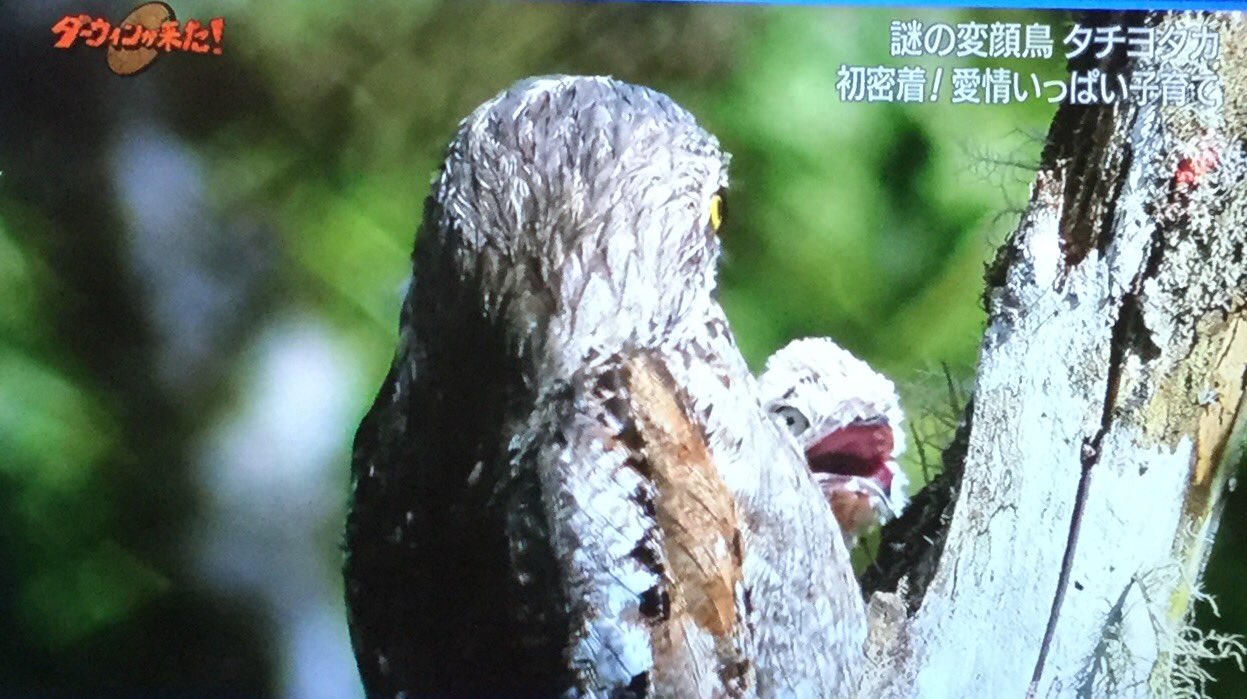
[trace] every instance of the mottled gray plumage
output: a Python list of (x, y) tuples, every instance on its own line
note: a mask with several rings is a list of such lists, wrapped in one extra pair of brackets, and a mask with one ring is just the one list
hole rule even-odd
[[(836, 525), (805, 472), (803, 458), (764, 413), (714, 294), (719, 244), (709, 220), (710, 201), (726, 183), (726, 155), (690, 115), (660, 93), (604, 78), (549, 77), (523, 81), (479, 108), (461, 124), (428, 200), (414, 258), (414, 280), (402, 309), (399, 346), (389, 375), (356, 437), (345, 571), (352, 640), (369, 695), (404, 694), (666, 696), (836, 695), (852, 684), (865, 631), (861, 602)], [(796, 489), (808, 496), (775, 503), (771, 495)]]

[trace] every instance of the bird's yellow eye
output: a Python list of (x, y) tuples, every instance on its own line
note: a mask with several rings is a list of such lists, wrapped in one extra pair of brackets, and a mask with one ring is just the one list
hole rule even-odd
[(713, 195), (710, 202), (709, 219), (712, 230), (717, 233), (721, 227), (726, 216), (726, 204), (722, 192), (718, 192)]

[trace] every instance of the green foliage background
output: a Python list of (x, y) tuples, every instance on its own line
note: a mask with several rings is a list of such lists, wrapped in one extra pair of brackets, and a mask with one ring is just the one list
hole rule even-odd
[[(734, 156), (721, 295), (743, 351), (755, 367), (790, 338), (828, 334), (893, 377), (902, 389), (917, 439), (906, 464), (917, 483), (936, 462), (972, 376), (984, 316), (979, 302), (984, 264), (1017, 221), (1054, 106), (1038, 100), (993, 107), (949, 104), (947, 80), (953, 66), (1002, 66), (1060, 78), (1064, 60), (893, 59), (887, 55), (890, 20), (1045, 22), (1059, 40), (1071, 19), (1062, 13), (530, 2), (221, 3), (178, 3), (181, 18), (226, 17), (223, 57), (166, 56), (141, 76), (122, 80), (106, 72), (102, 50), (53, 51), (49, 29), (65, 8), (0, 4), (0, 467), (0, 696), (128, 692), (301, 696), (274, 643), (284, 632), (253, 595), (220, 587), (200, 573), (192, 534), (214, 509), (195, 474), (205, 445), (240, 419), (257, 366), (255, 343), (291, 315), (313, 319), (345, 352), (349, 419), (327, 427), (338, 468), (322, 478), (334, 496), (304, 535), (329, 585), (335, 585), (350, 436), (389, 364), (412, 241), (430, 176), (459, 117), (519, 77), (546, 73), (604, 73), (666, 91), (695, 114)], [(134, 194), (125, 192), (125, 155), (163, 133), (198, 178), (193, 197), (158, 177), (146, 185), (180, 214), (170, 225), (194, 228), (191, 259), (221, 282), (204, 293), (229, 312), (206, 315), (194, 364), (178, 364), (160, 320), (162, 288), (138, 259)], [(836, 95), (837, 70), (842, 64), (941, 67), (946, 75), (940, 102), (911, 105), (842, 103)], [(1247, 628), (1241, 588), (1243, 533), (1233, 502), (1208, 579), (1225, 615), (1215, 625), (1233, 631)], [(1233, 667), (1218, 667), (1224, 697), (1247, 689)], [(132, 8), (119, 2), (80, 7), (117, 21)], [(279, 521), (288, 515), (278, 502), (257, 521)], [(175, 306), (173, 314), (194, 320), (197, 308)]]

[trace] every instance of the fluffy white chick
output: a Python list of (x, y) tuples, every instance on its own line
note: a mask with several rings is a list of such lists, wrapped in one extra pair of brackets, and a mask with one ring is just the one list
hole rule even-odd
[(806, 455), (811, 475), (821, 488), (843, 532), (847, 543), (851, 548), (863, 532), (900, 514), (907, 502), (908, 479), (896, 461), (905, 449), (903, 417), (894, 383), (828, 338), (807, 338), (792, 342), (768, 358), (764, 373), (759, 378), (764, 408), (786, 427)]

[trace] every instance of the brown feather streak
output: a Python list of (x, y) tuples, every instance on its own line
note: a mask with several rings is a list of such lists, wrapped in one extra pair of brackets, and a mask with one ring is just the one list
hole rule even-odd
[(657, 491), (655, 502), (657, 523), (663, 534), (663, 546), (666, 556), (672, 620), (688, 614), (697, 626), (720, 638), (731, 634), (736, 623), (735, 590), (741, 579), (741, 552), (734, 501), (711, 459), (704, 436), (689, 416), (669, 372), (659, 359), (643, 354), (629, 359), (626, 364), (630, 411), (638, 433), (642, 454)]

